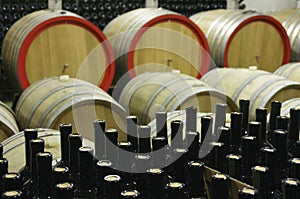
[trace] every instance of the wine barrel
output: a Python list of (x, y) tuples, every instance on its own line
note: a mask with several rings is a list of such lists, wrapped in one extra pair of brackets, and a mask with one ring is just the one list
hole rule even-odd
[(292, 99), (287, 100), (283, 102), (282, 101), (281, 114), (283, 116), (288, 116), (289, 118), (290, 114), (290, 109), (293, 108), (300, 108), (300, 98), (294, 98)]
[(267, 107), (270, 111), (270, 105), (272, 100), (284, 101), (291, 98), (300, 97), (300, 83), (293, 81), (287, 79), (262, 70), (256, 70), (240, 68), (241, 69), (225, 68), (218, 68), (211, 71), (204, 75), (202, 79), (205, 82), (210, 86), (214, 88), (225, 92), (231, 99), (237, 103), (239, 102), (239, 99), (250, 99), (250, 119), (253, 120), (255, 119), (255, 109), (261, 107)]
[[(179, 70), (185, 74), (200, 78), (209, 68), (209, 48), (205, 37), (201, 30), (189, 19), (177, 13), (165, 9), (147, 8), (140, 8), (121, 15), (117, 17), (107, 24), (103, 31), (109, 39), (114, 51), (116, 59), (116, 64), (118, 68), (115, 75), (115, 82), (127, 72), (130, 71), (128, 75), (132, 78), (136, 75), (146, 71), (153, 72), (165, 71), (167, 67)], [(140, 66), (143, 69), (137, 70)]]
[[(20, 133), (14, 135), (2, 142), (3, 148), (3, 156), (8, 160), (9, 164), (9, 168), (8, 168), (10, 172), (18, 172), (21, 168), (25, 166), (25, 145), (24, 132), (20, 132)], [(60, 144), (60, 132), (56, 130), (50, 129), (44, 129), (40, 128), (39, 130), (38, 128), (38, 137), (43, 139), (45, 142), (45, 151), (52, 153), (53, 157), (54, 163), (59, 161), (61, 157)], [(94, 147), (94, 143), (86, 139), (83, 139), (83, 146), (89, 146)]]
[(11, 109), (10, 107), (9, 107), (4, 103), (0, 101), (0, 142), (1, 142), (7, 138), (19, 132), (18, 126), (15, 118), (15, 114)]
[(300, 34), (299, 30), (300, 20), (299, 21), (300, 14), (299, 9), (286, 9), (282, 10), (278, 10), (271, 12), (267, 13), (276, 19), (281, 22), (282, 25), (285, 29), (290, 40), (291, 56), (291, 62), (295, 62), (300, 61)]
[(237, 110), (237, 105), (223, 93), (206, 85), (205, 83), (193, 77), (183, 74), (165, 72), (163, 73), (146, 73), (139, 75), (132, 79), (130, 81), (123, 89), (120, 95), (119, 102), (129, 113), (129, 114), (138, 116), (140, 124), (146, 124), (155, 118), (155, 113), (159, 111), (164, 111), (168, 112), (180, 109), (184, 109), (189, 106), (195, 106), (199, 112), (213, 112), (217, 103), (227, 103), (227, 111), (229, 112)]
[(237, 68), (243, 67), (244, 68), (255, 64), (259, 69), (273, 72), (280, 66), (290, 61), (290, 45), (288, 37), (285, 30), (279, 22), (273, 18), (253, 11), (233, 10), (225, 10), (221, 9), (219, 10), (208, 11), (198, 13), (190, 17), (204, 32), (208, 41), (211, 50), (210, 54), (217, 66)]
[(2, 50), (4, 73), (14, 88), (21, 91), (26, 89), (30, 85), (36, 81), (48, 77), (66, 75), (79, 78), (100, 86), (103, 90), (108, 90), (111, 84), (114, 74), (114, 58), (112, 49), (104, 34), (95, 25), (81, 17), (73, 13), (62, 10), (53, 12), (48, 10), (41, 10), (29, 14), (23, 17), (15, 23), (9, 30), (4, 38)]
[(296, 62), (294, 63), (289, 63), (282, 66), (275, 71), (274, 74), (284, 77), (291, 80), (300, 82), (300, 63)]
[(60, 124), (65, 123), (72, 123), (76, 130), (88, 139), (93, 140), (93, 121), (96, 119), (102, 119), (106, 120), (107, 126), (119, 129), (121, 141), (126, 138), (123, 132), (126, 113), (124, 109), (104, 91), (98, 87), (92, 84), (82, 80), (62, 76), (60, 77), (54, 77), (38, 81), (33, 84), (24, 91), (17, 102), (16, 109), (16, 117), (21, 129), (30, 128), (45, 128), (58, 129)]

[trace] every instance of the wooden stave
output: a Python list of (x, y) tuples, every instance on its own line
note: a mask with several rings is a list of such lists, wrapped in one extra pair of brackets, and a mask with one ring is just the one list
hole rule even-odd
[[(225, 92), (235, 103), (239, 103), (239, 99), (246, 99), (252, 98), (252, 100), (250, 99), (250, 104), (249, 119), (254, 120), (255, 118), (255, 109), (261, 107), (266, 107), (270, 110), (271, 101), (275, 100), (284, 101), (288, 99), (295, 98), (299, 96), (300, 83), (293, 81), (287, 79), (271, 73), (264, 71), (247, 69), (241, 68), (237, 69), (229, 68), (218, 68), (207, 73), (202, 79), (214, 88), (218, 89)], [(258, 85), (258, 93), (257, 90), (247, 93), (247, 86), (250, 86), (260, 81), (261, 86)], [(224, 78), (224, 75), (226, 75), (232, 79), (236, 79), (240, 82), (231, 83)], [(244, 77), (248, 74), (247, 79), (241, 79), (238, 77)], [(235, 84), (236, 88), (231, 87)], [(243, 82), (247, 82), (247, 84), (243, 84)], [(223, 82), (224, 84), (225, 87), (223, 87)], [(271, 79), (271, 81), (268, 80)], [(232, 96), (235, 95), (235, 97)]]
[[(228, 104), (227, 108), (228, 112), (234, 111), (238, 111), (237, 105), (230, 98), (219, 91), (210, 87), (206, 87), (205, 83), (200, 81), (195, 78), (186, 75), (182, 75), (169, 73), (145, 73), (136, 77), (129, 82), (124, 88), (118, 100), (121, 105), (131, 114), (138, 116), (142, 120), (138, 121), (142, 124), (146, 124), (155, 118), (155, 111), (150, 111), (155, 109), (155, 98), (159, 98), (161, 94), (164, 95), (164, 88), (171, 91), (171, 95), (163, 96), (163, 100), (161, 103), (157, 103), (161, 106), (159, 111), (166, 111), (168, 112), (177, 110), (181, 108), (182, 109), (192, 105), (196, 106), (197, 109), (201, 111), (201, 101), (199, 105), (199, 99), (206, 97), (210, 97), (214, 103), (220, 102)], [(141, 111), (136, 111), (132, 108), (135, 107), (139, 108), (142, 106), (131, 106), (131, 103), (134, 103), (134, 97), (133, 97), (136, 93), (138, 91), (143, 94), (144, 86), (149, 86), (152, 82), (146, 81), (152, 79), (155, 84), (160, 84), (164, 87), (160, 87), (152, 93), (150, 92), (150, 98), (143, 99), (148, 103), (143, 104), (145, 108), (142, 107)], [(184, 94), (184, 90), (174, 95), (172, 87), (179, 83), (183, 85), (183, 81), (187, 81), (185, 86), (189, 86), (180, 88), (186, 88), (189, 93), (183, 98), (178, 97), (179, 94)], [(197, 100), (196, 105), (190, 103), (195, 103), (193, 99), (189, 100), (190, 97), (194, 97), (195, 94)], [(212, 108), (208, 111), (205, 110), (204, 112), (211, 112), (216, 107), (211, 104)], [(165, 75), (167, 77), (164, 82), (159, 82), (155, 80), (162, 80)], [(171, 84), (166, 83), (172, 78), (177, 81), (171, 81), (170, 80)], [(137, 99), (142, 100), (138, 96)], [(176, 100), (174, 104), (174, 99)], [(201, 88), (203, 85), (203, 89)]]
[[(280, 35), (282, 41), (284, 53), (282, 63), (278, 63), (276, 67), (272, 66), (271, 68), (267, 65), (261, 69), (266, 70), (273, 72), (276, 68), (283, 64), (288, 63), (290, 59), (290, 55), (289, 40), (286, 33), (284, 29), (279, 22), (270, 16), (264, 15), (254, 11), (248, 11), (236, 10), (232, 11), (224, 10), (219, 9), (219, 10), (208, 11), (204, 12), (196, 13), (189, 18), (194, 21), (204, 31), (210, 46), (211, 51), (211, 55), (217, 66), (224, 67), (233, 67), (237, 68), (244, 67), (249, 67), (249, 63), (242, 66), (241, 65), (235, 66), (229, 63), (228, 57), (230, 44), (235, 34), (246, 25), (255, 22), (262, 21), (272, 26)], [(211, 14), (217, 13), (217, 18), (213, 18), (213, 20), (208, 27), (205, 27), (206, 15)], [(228, 28), (224, 28), (219, 26), (218, 21), (223, 21), (220, 23)], [(213, 27), (211, 26), (215, 26), (219, 31), (213, 32)], [(229, 17), (229, 19), (223, 19), (223, 17)], [(223, 35), (226, 38), (221, 41)], [(217, 42), (212, 38), (218, 38)], [(220, 31), (225, 34), (221, 35)], [(210, 34), (214, 32), (214, 35)], [(211, 44), (213, 41), (213, 46)], [(203, 23), (200, 21), (203, 20)]]
[[(7, 33), (3, 43), (2, 54), (4, 58), (3, 65), (6, 66), (5, 69), (6, 75), (15, 89), (19, 91), (23, 91), (27, 86), (22, 85), (24, 80), (21, 81), (18, 75), (19, 54), (23, 46), (23, 42), (27, 40), (27, 38), (32, 31), (38, 29), (41, 24), (52, 20), (58, 20), (54, 22), (57, 23), (61, 20), (69, 20), (68, 24), (73, 24), (71, 25), (79, 24), (83, 31), (84, 29), (96, 38), (100, 45), (100, 39), (101, 41), (101, 48), (105, 54), (106, 61), (106, 66), (103, 74), (98, 83), (99, 87), (107, 91), (110, 87), (113, 77), (115, 68), (114, 57), (113, 52), (110, 45), (106, 40), (105, 35), (95, 26), (90, 22), (86, 20), (82, 17), (74, 13), (68, 11), (62, 10), (57, 11), (53, 12), (48, 10), (41, 10), (29, 14), (23, 17), (14, 24), (11, 29)], [(64, 19), (61, 17), (68, 17), (68, 19)], [(11, 65), (16, 67), (6, 67)], [(21, 26), (26, 23), (26, 26)], [(92, 82), (94, 80), (87, 80)], [(45, 26), (51, 26), (49, 24)], [(75, 20), (71, 23), (69, 22)]]
[[(96, 111), (96, 116), (100, 118), (93, 118), (96, 119), (105, 119), (108, 127), (116, 128), (119, 132), (119, 139), (124, 140), (126, 136), (124, 133), (126, 112), (111, 96), (93, 84), (77, 79), (71, 78), (66, 82), (60, 82), (59, 77), (54, 77), (36, 82), (23, 92), (18, 101), (16, 107), (16, 116), (21, 129), (30, 128), (45, 128), (58, 129), (59, 123), (71, 123), (75, 127), (77, 131), (84, 135), (88, 139), (93, 141), (93, 135), (92, 120), (88, 123), (86, 129), (76, 125), (77, 120), (73, 116), (77, 117), (78, 112), (82, 113), (85, 106), (88, 111)], [(80, 84), (82, 88), (87, 90), (87, 92), (78, 91)], [(90, 120), (93, 113), (86, 116)], [(105, 113), (99, 113), (98, 109), (105, 111)], [(82, 93), (85, 98), (80, 98)], [(41, 90), (45, 92), (40, 93)], [(40, 95), (41, 97), (36, 97)]]

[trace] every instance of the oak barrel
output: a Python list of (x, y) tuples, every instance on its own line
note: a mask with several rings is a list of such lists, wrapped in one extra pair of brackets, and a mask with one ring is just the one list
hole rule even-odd
[(139, 75), (132, 79), (130, 81), (123, 89), (121, 93), (118, 101), (129, 113), (129, 114), (138, 116), (140, 123), (146, 124), (155, 118), (155, 112), (164, 111), (168, 112), (186, 108), (187, 106), (195, 106), (199, 112), (213, 112), (217, 103), (227, 103), (227, 111), (229, 112), (237, 110), (237, 105), (228, 97), (223, 93), (210, 87), (203, 82), (193, 77), (183, 74), (164, 72), (159, 73), (146, 73)]
[(272, 100), (284, 101), (291, 98), (300, 97), (300, 83), (298, 82), (292, 81), (280, 76), (275, 75), (266, 71), (249, 69), (242, 68), (238, 69), (228, 68), (220, 68), (209, 71), (201, 80), (205, 82), (210, 86), (216, 89), (223, 91), (234, 101), (238, 104), (240, 99), (250, 99), (250, 119), (253, 120), (255, 119), (255, 109), (261, 107), (267, 107), (270, 111), (270, 105)]
[(290, 40), (291, 56), (291, 62), (295, 62), (300, 61), (300, 33), (299, 29), (300, 23), (300, 14), (299, 9), (286, 9), (282, 10), (278, 10), (271, 12), (267, 13), (279, 21), (280, 21), (283, 26), (285, 29)]
[(18, 126), (15, 118), (15, 114), (11, 108), (6, 105), (6, 104), (0, 101), (0, 142), (1, 142), (7, 138), (19, 132)]
[(104, 91), (98, 87), (88, 82), (81, 80), (62, 76), (60, 77), (54, 77), (38, 81), (33, 84), (24, 91), (17, 102), (16, 109), (16, 117), (21, 129), (30, 128), (45, 128), (58, 129), (60, 124), (65, 123), (71, 123), (74, 127), (80, 133), (86, 138), (93, 141), (93, 121), (96, 119), (105, 119), (108, 127), (117, 128), (120, 132), (120, 139), (122, 140), (126, 138), (123, 132), (126, 113), (123, 107), (121, 106), (109, 95)]
[(290, 48), (289, 39), (284, 28), (282, 26), (277, 20), (269, 16), (252, 11), (236, 10), (225, 10), (221, 9), (198, 13), (190, 17), (204, 32), (208, 41), (211, 50), (210, 54), (217, 66), (238, 68), (243, 67), (247, 67), (251, 65), (256, 65), (259, 69), (272, 72), (285, 63), (289, 62), (290, 58)]
[[(166, 71), (164, 66), (179, 70), (183, 73), (199, 78), (209, 69), (209, 48), (205, 36), (202, 32), (199, 27), (186, 17), (171, 11), (159, 8), (141, 8), (123, 14), (115, 18), (107, 24), (103, 31), (109, 39), (114, 51), (116, 59), (116, 64), (118, 68), (115, 75), (115, 82), (127, 72), (130, 71), (130, 78), (145, 71), (152, 72)], [(136, 71), (136, 68), (143, 66), (143, 70)]]
[[(24, 132), (21, 132), (15, 135), (14, 135), (2, 142), (3, 148), (3, 156), (8, 160), (9, 164), (9, 172), (18, 172), (21, 168), (25, 166), (25, 143)], [(45, 142), (45, 151), (50, 152), (52, 153), (54, 162), (58, 162), (61, 157), (60, 144), (60, 133), (58, 130), (48, 129), (44, 129), (40, 128), (39, 130), (38, 128), (38, 137), (43, 139)], [(89, 146), (94, 147), (94, 143), (86, 139), (83, 139), (83, 146)]]
[(30, 85), (36, 81), (47, 77), (67, 75), (85, 80), (99, 86), (104, 90), (108, 90), (111, 84), (114, 74), (114, 56), (110, 45), (102, 31), (90, 22), (80, 16), (70, 12), (62, 10), (57, 11), (41, 10), (29, 14), (23, 17), (11, 26), (5, 37), (3, 42), (2, 53), (4, 70), (4, 74), (13, 86), (16, 89), (21, 91), (26, 89)]
[(284, 77), (291, 80), (300, 82), (300, 64), (299, 62), (295, 62), (293, 63), (289, 63), (282, 66), (275, 71), (274, 74)]
[(281, 114), (283, 116), (288, 116), (289, 118), (290, 114), (290, 110), (291, 108), (295, 108), (299, 109), (300, 107), (300, 98), (294, 98), (292, 99), (287, 100), (283, 102), (282, 101)]

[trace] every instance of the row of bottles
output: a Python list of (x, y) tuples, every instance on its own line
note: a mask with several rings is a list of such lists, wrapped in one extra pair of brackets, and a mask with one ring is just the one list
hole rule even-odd
[[(186, 112), (186, 121), (173, 120), (168, 127), (167, 113), (163, 112), (156, 113), (156, 124), (157, 134), (151, 135), (151, 127), (147, 125), (138, 125), (138, 118), (134, 116), (126, 117), (128, 141), (118, 141), (118, 130), (111, 128), (107, 128), (104, 120), (94, 121), (94, 133), (95, 143), (94, 148), (83, 145), (81, 134), (72, 132), (72, 126), (68, 124), (60, 125), (61, 159), (58, 164), (52, 165), (52, 154), (44, 150), (45, 143), (43, 139), (39, 138), (37, 129), (28, 129), (24, 130), (26, 165), (16, 173), (7, 173), (8, 161), (2, 157), (0, 163), (0, 170), (2, 189), (2, 198), (115, 198), (141, 198), (145, 199), (168, 198), (209, 198), (213, 199), (230, 198), (231, 176), (254, 187), (239, 189), (239, 198), (297, 199), (300, 192), (300, 168), (299, 139), (300, 109), (291, 109), (289, 118), (280, 116), (280, 102), (272, 102), (269, 124), (267, 122), (267, 110), (261, 107), (256, 110), (256, 121), (248, 122), (249, 100), (240, 100), (240, 112), (231, 113), (230, 128), (226, 122), (226, 104), (217, 104), (215, 116), (209, 115), (201, 117), (201, 133), (197, 133), (197, 110), (193, 107), (187, 107)], [(212, 175), (210, 181), (203, 177), (206, 170), (205, 165), (220, 171)]]
[[(230, 113), (230, 125), (219, 127), (214, 132), (208, 127), (203, 127), (203, 130), (208, 129), (205, 134), (213, 134), (219, 138), (218, 140), (208, 143), (213, 147), (209, 154), (203, 161), (209, 166), (233, 177), (255, 187), (258, 191), (259, 198), (297, 198), (296, 196), (300, 194), (299, 183), (300, 185), (300, 143), (299, 139), (300, 117), (300, 109), (290, 109), (290, 118), (280, 115), (281, 102), (277, 101), (272, 102), (268, 122), (267, 112), (267, 108), (257, 108), (255, 121), (249, 121), (249, 100), (240, 99), (240, 111)], [(208, 126), (213, 122), (211, 117), (206, 117), (202, 119), (202, 125)], [(220, 104), (218, 109), (222, 109)]]
[(205, 11), (217, 9), (226, 9), (227, 5), (227, 1), (225, 0), (191, 0), (187, 1), (181, 0), (167, 0), (163, 1), (159, 1), (159, 6), (182, 14), (188, 17), (196, 13), (203, 11)]

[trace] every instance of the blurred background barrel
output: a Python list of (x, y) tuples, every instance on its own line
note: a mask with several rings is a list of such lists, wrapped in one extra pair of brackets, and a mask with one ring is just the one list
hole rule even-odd
[(114, 74), (114, 57), (111, 47), (104, 34), (95, 25), (76, 14), (66, 11), (55, 11), (41, 10), (29, 14), (23, 17), (11, 26), (5, 37), (3, 42), (2, 51), (4, 74), (12, 85), (14, 89), (21, 91), (36, 81), (47, 77), (63, 75), (80, 78), (99, 86), (104, 90), (108, 90), (112, 81)]
[(62, 77), (55, 77), (42, 80), (36, 82), (26, 89), (22, 94), (16, 106), (16, 117), (21, 129), (30, 128), (47, 128), (58, 129), (60, 124), (65, 123), (70, 123), (77, 129), (73, 132), (78, 132), (88, 139), (93, 140), (93, 120), (100, 119), (106, 120), (107, 126), (117, 128), (120, 132), (120, 140), (125, 139), (122, 129), (124, 129), (125, 111), (111, 96), (97, 86), (82, 80), (71, 78), (66, 78)]
[(293, 63), (289, 63), (282, 66), (275, 71), (274, 74), (284, 77), (291, 80), (300, 82), (300, 64), (299, 62), (295, 62)]
[(298, 82), (292, 81), (265, 71), (257, 70), (245, 69), (220, 68), (209, 71), (206, 75), (205, 74), (201, 80), (207, 83), (209, 86), (224, 92), (231, 98), (234, 102), (239, 103), (239, 99), (250, 99), (250, 110), (249, 112), (251, 121), (255, 119), (255, 109), (259, 107), (267, 107), (270, 111), (270, 105), (271, 101), (275, 100), (282, 101), (293, 98), (300, 97), (300, 83)]
[[(129, 74), (131, 78), (138, 74), (146, 71), (155, 72), (163, 71), (165, 66), (180, 70), (183, 73), (199, 78), (209, 69), (209, 48), (205, 37), (201, 30), (189, 19), (177, 13), (164, 9), (140, 8), (121, 15), (115, 18), (107, 25), (103, 31), (111, 42), (116, 58), (116, 64), (118, 68), (115, 77), (115, 82), (127, 72), (133, 69)], [(136, 71), (136, 67), (143, 67), (143, 70)]]
[(1, 142), (7, 138), (19, 132), (18, 126), (15, 118), (15, 114), (11, 108), (4, 103), (0, 101), (0, 142)]
[(282, 102), (281, 113), (282, 116), (288, 116), (289, 118), (290, 114), (290, 110), (291, 108), (295, 108), (300, 109), (300, 98), (293, 98)]
[[(9, 162), (9, 168), (8, 168), (10, 172), (18, 172), (25, 164), (25, 145), (24, 132), (17, 133), (19, 134), (14, 135), (2, 142), (3, 148), (3, 155)], [(51, 152), (56, 163), (58, 162), (61, 156), (60, 139), (60, 132), (56, 130), (50, 129), (44, 129), (40, 128), (39, 130), (38, 128), (38, 137), (43, 139), (45, 142), (45, 151), (50, 152)], [(85, 146), (89, 146), (94, 147), (94, 143), (86, 139), (83, 139), (83, 145)]]
[(300, 20), (299, 21), (300, 14), (299, 9), (284, 9), (282, 10), (276, 10), (272, 12), (268, 12), (268, 14), (280, 21), (282, 25), (285, 29), (290, 40), (291, 56), (291, 62), (295, 62), (300, 60), (300, 34), (299, 30)]
[(195, 106), (199, 112), (213, 112), (217, 103), (227, 103), (227, 112), (233, 111), (237, 111), (237, 105), (228, 97), (223, 93), (209, 86), (203, 82), (193, 77), (184, 74), (170, 73), (167, 72), (163, 73), (145, 73), (137, 76), (130, 81), (124, 88), (121, 93), (118, 101), (129, 113), (129, 114), (138, 116), (140, 123), (145, 124), (149, 122), (155, 118), (155, 112), (164, 111), (168, 112), (180, 109), (184, 109), (189, 106)]
[(254, 11), (234, 10), (214, 10), (212, 11), (201, 12), (189, 17), (193, 21), (202, 29), (206, 36), (211, 50), (211, 57), (217, 66), (238, 68), (243, 67), (248, 67), (253, 65), (258, 66), (259, 69), (272, 72), (282, 65), (290, 61), (290, 47), (289, 40), (284, 28), (282, 26), (277, 20), (269, 16), (263, 15)]

